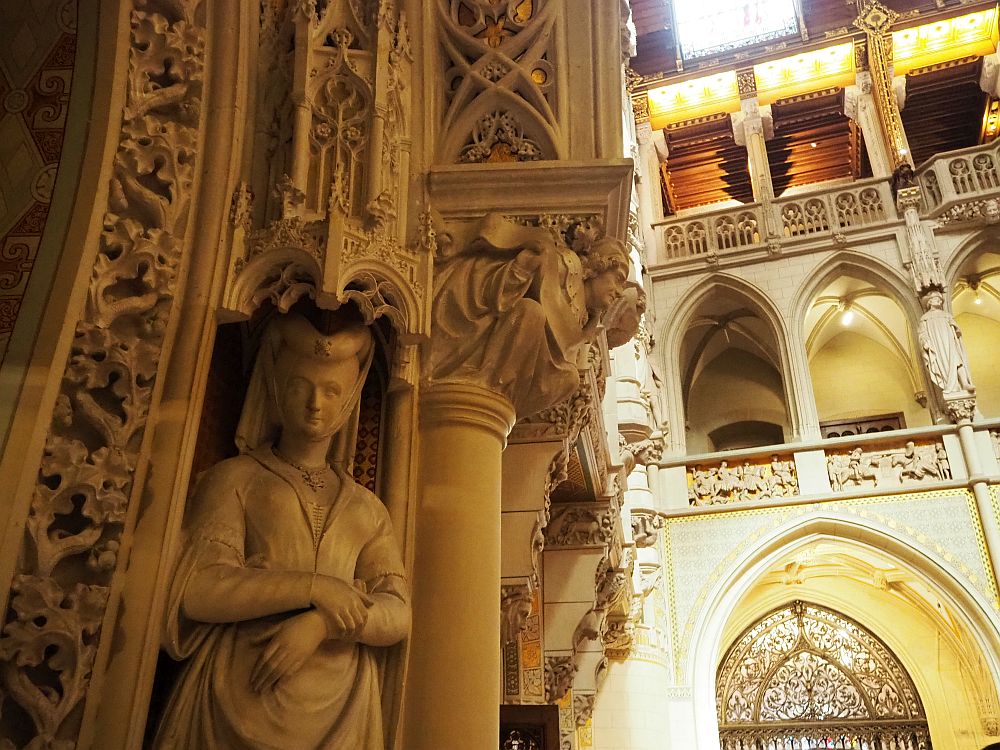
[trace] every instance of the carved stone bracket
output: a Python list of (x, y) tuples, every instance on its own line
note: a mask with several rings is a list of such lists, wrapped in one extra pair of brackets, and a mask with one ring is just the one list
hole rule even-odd
[(631, 512), (631, 520), (633, 541), (638, 548), (646, 548), (655, 546), (659, 532), (664, 526), (664, 519), (656, 513), (634, 509)]
[(545, 531), (546, 545), (550, 548), (583, 547), (608, 547), (616, 542), (617, 515), (607, 504), (595, 503), (584, 505), (562, 505), (554, 509)]

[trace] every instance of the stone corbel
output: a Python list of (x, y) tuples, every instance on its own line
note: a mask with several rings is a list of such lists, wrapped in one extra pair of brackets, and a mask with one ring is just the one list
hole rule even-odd
[(642, 316), (646, 310), (646, 295), (644, 289), (637, 282), (629, 282), (623, 294), (608, 310), (604, 317), (603, 323), (606, 331), (608, 348), (613, 349), (628, 343), (637, 333)]

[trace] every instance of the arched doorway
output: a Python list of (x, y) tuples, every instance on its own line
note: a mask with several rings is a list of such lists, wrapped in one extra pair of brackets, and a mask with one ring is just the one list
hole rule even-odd
[(764, 615), (744, 631), (724, 657), (718, 672), (716, 693), (722, 750), (809, 750), (833, 748), (868, 750), (930, 750), (931, 744), (925, 712), (913, 682), (899, 660), (881, 640), (857, 622), (833, 610), (815, 604), (796, 600)]

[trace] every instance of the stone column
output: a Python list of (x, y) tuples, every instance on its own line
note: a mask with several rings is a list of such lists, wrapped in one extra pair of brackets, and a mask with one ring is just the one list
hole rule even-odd
[(768, 238), (777, 238), (780, 223), (774, 213), (774, 189), (766, 149), (766, 140), (773, 136), (773, 122), (769, 106), (760, 107), (756, 95), (755, 78), (752, 70), (744, 70), (737, 73), (741, 100), (740, 111), (731, 115), (734, 137), (737, 143), (746, 147), (748, 157), (750, 177), (754, 200), (761, 204), (764, 221), (764, 229)]
[(866, 33), (867, 39), (863, 55), (859, 55), (859, 68), (866, 64), (870, 72), (871, 92), (880, 123), (880, 131), (885, 150), (891, 161), (892, 170), (905, 163), (913, 164), (901, 119), (899, 95), (900, 82), (893, 78), (892, 65), (892, 47), (890, 29), (899, 15), (875, 0), (858, 0), (859, 15), (853, 24)]
[(866, 71), (858, 71), (856, 78), (856, 85), (847, 87), (845, 94), (845, 115), (860, 128), (872, 168), (873, 176), (884, 178), (889, 177), (893, 170), (892, 159), (888, 151), (872, 92), (872, 82), (870, 73)]
[(413, 590), (413, 625), (404, 709), (405, 714), (403, 747), (409, 750), (435, 750), (454, 747), (486, 750), (496, 745), (499, 732), (500, 676), (500, 621), (496, 595), (500, 587), (500, 515), (501, 455), (516, 414), (507, 398), (481, 386), (452, 383), (426, 388), (421, 397), (420, 438), (420, 477), (418, 495)]
[[(622, 242), (605, 238), (593, 239), (582, 258), (547, 228), (517, 225), (493, 213), (484, 218), (457, 250), (437, 261), (434, 286), (433, 323), (420, 399), (420, 475), (417, 488), (413, 573), (413, 625), (403, 711), (402, 746), (409, 750), (450, 748), (489, 749), (498, 745), (502, 671), (500, 610), (503, 449), (516, 418), (544, 412), (570, 398), (579, 385), (578, 362), (587, 354), (597, 318), (623, 290), (629, 257)], [(560, 275), (561, 263), (579, 269), (567, 279)]]

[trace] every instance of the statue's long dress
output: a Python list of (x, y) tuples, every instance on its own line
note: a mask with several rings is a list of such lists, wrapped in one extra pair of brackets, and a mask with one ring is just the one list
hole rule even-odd
[(362, 580), (374, 601), (365, 631), (400, 640), (408, 628), (408, 606), (399, 553), (385, 508), (375, 496), (340, 472), (340, 488), (324, 522), (309, 504), (314, 496), (297, 473), (266, 448), (216, 464), (200, 484), (185, 550), (178, 566), (168, 605), (166, 644), (172, 657), (190, 659), (173, 691), (154, 747), (182, 750), (231, 750), (275, 748), (290, 750), (383, 750), (379, 675), (375, 648), (356, 643), (326, 640), (298, 672), (279, 681), (274, 688), (257, 694), (250, 686), (250, 674), (268, 636), (288, 614), (227, 624), (205, 624), (188, 619), (181, 608), (186, 584), (194, 572), (206, 566), (223, 564), (249, 569), (311, 571), (349, 581)]

